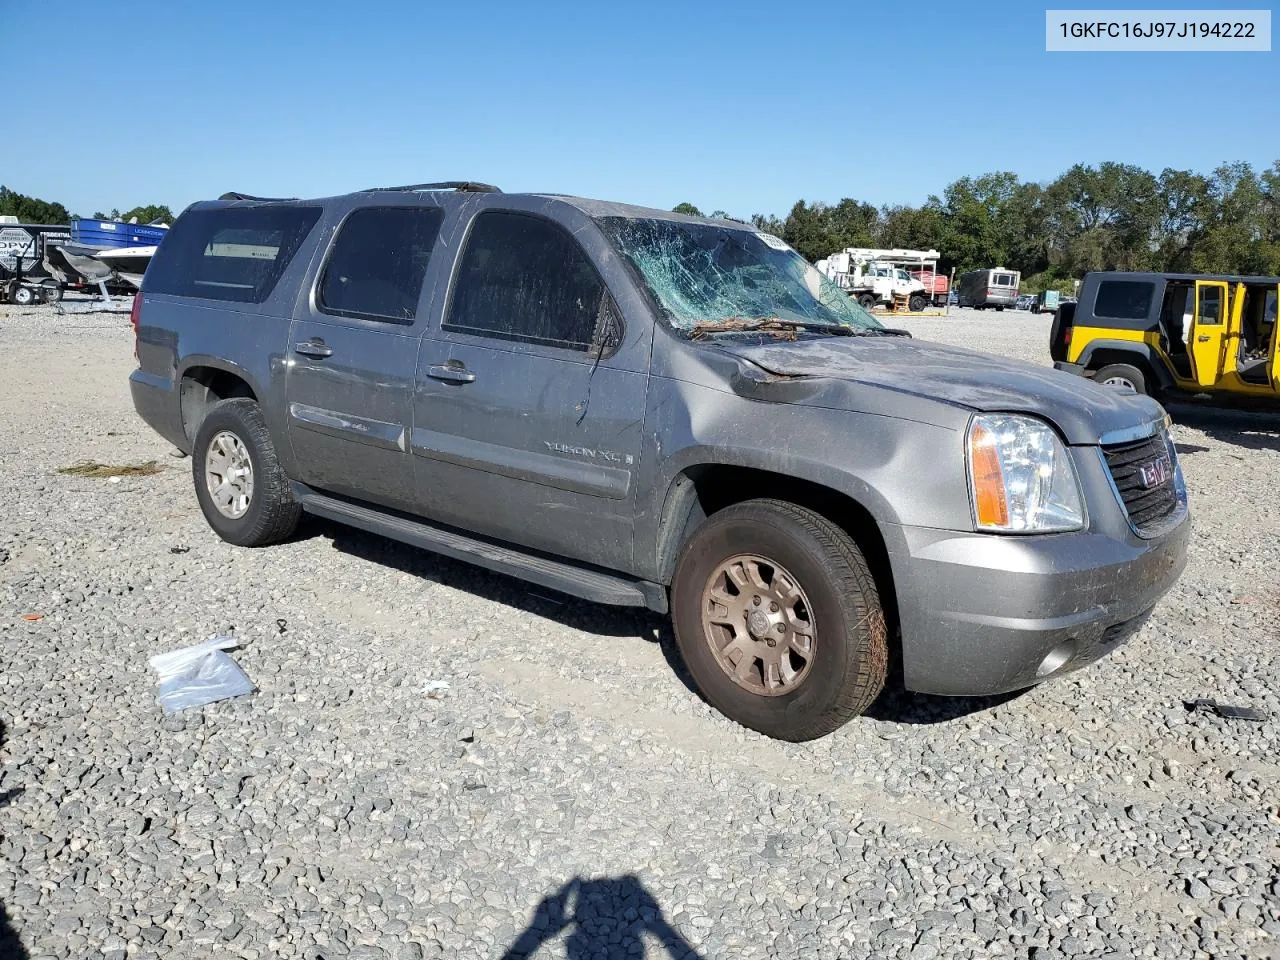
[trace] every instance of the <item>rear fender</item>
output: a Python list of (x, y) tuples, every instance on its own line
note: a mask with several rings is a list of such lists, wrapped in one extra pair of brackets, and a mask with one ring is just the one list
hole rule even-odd
[(1154, 346), (1145, 342), (1120, 340), (1096, 339), (1089, 342), (1081, 352), (1076, 362), (1091, 372), (1112, 363), (1130, 363), (1151, 373), (1161, 387), (1168, 388), (1174, 386), (1174, 380), (1164, 359)]

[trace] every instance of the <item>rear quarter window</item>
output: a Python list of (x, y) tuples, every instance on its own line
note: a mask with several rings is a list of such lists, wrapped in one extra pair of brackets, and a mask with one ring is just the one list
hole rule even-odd
[(1154, 292), (1154, 283), (1147, 281), (1117, 281), (1104, 281), (1099, 284), (1093, 312), (1096, 317), (1127, 320), (1145, 320), (1149, 315)]
[(184, 213), (172, 227), (147, 270), (144, 285), (146, 292), (222, 301), (264, 303), (322, 213), (320, 207), (264, 206), (198, 209)]

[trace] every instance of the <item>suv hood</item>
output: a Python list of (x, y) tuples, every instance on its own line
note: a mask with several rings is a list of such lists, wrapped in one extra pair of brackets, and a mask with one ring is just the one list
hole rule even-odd
[(718, 346), (776, 376), (832, 378), (893, 390), (981, 412), (1009, 412), (1034, 414), (1055, 424), (1070, 444), (1096, 444), (1100, 437), (1112, 431), (1130, 429), (1164, 417), (1163, 409), (1150, 398), (1128, 393), (1046, 367), (963, 349), (895, 336), (833, 337), (773, 343), (736, 343), (725, 339)]

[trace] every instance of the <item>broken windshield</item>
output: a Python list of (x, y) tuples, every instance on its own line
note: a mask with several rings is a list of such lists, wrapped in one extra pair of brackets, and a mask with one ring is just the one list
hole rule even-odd
[(870, 314), (784, 242), (770, 235), (726, 226), (642, 218), (605, 217), (598, 220), (606, 234), (640, 274), (672, 327), (689, 336), (716, 326), (738, 330), (751, 321), (783, 321), (815, 329), (835, 325), (855, 331), (878, 330), (882, 327)]

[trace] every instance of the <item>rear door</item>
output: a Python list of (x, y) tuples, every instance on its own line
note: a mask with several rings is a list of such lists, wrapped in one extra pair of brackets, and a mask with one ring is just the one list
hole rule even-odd
[(527, 211), (488, 209), (477, 214), (467, 230), (441, 327), (428, 333), (420, 353), (412, 444), (420, 513), (467, 530), (608, 567), (625, 568), (631, 564), (636, 475), (639, 467), (651, 328), (624, 339), (622, 319), (593, 254), (586, 251), (577, 237), (599, 232), (585, 218), (570, 231), (564, 224)]
[(1222, 373), (1223, 347), (1226, 332), (1229, 306), (1229, 287), (1226, 281), (1195, 281), (1195, 311), (1190, 336), (1190, 353), (1193, 376), (1197, 384), (1207, 387), (1216, 385)]
[(443, 218), (440, 208), (415, 206), (365, 206), (351, 210), (339, 225), (315, 284), (296, 309), (290, 333), (287, 402), (289, 430), (300, 480), (318, 488), (406, 510), (414, 503), (413, 472), (408, 447), (417, 354), (421, 332), (416, 320), (425, 271)]
[(1268, 324), (1270, 339), (1270, 369), (1272, 386), (1275, 390), (1280, 391), (1280, 318), (1277, 313), (1280, 309), (1280, 284), (1274, 289), (1267, 292), (1264, 310), (1264, 323)]

